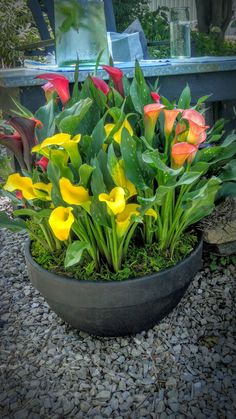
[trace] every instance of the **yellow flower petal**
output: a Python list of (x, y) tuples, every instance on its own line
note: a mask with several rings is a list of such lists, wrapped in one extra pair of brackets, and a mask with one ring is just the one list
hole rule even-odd
[[(133, 130), (127, 119), (125, 119), (123, 123), (119, 129), (118, 131), (113, 134), (114, 141), (115, 141), (119, 144), (121, 143), (121, 139), (122, 133), (123, 128), (126, 128), (130, 134), (131, 135), (133, 135)], [(106, 134), (107, 138), (108, 137), (115, 126), (115, 124), (106, 124), (104, 127)]]
[(72, 141), (77, 142), (75, 143), (79, 143), (81, 139), (81, 134), (79, 134), (75, 135), (72, 139)]
[[(46, 184), (42, 182), (38, 182), (33, 185), (33, 186), (35, 190), (36, 195), (38, 194), (39, 197), (45, 197), (46, 200), (50, 200), (51, 199), (52, 183), (50, 183)], [(40, 194), (41, 191), (46, 192), (42, 194), (42, 193)], [(39, 190), (39, 194), (38, 193)]]
[(126, 194), (126, 198), (129, 198), (137, 194), (136, 188), (135, 188), (134, 184), (127, 179), (125, 175), (124, 164), (123, 160), (119, 160), (117, 164), (112, 168), (112, 173), (111, 173), (113, 180), (116, 185), (121, 187), (125, 190)]
[(140, 215), (140, 214), (137, 210), (139, 206), (138, 204), (127, 204), (123, 212), (119, 213), (116, 218), (116, 229), (118, 237), (120, 237), (124, 236), (131, 224), (131, 216), (134, 215)]
[(52, 145), (58, 145), (60, 146), (69, 141), (71, 137), (69, 134), (65, 134), (61, 133), (59, 134), (57, 134), (51, 137), (46, 138), (43, 142), (39, 144), (32, 148), (32, 152), (39, 152), (39, 151)]
[(72, 208), (70, 207), (64, 208), (66, 207), (59, 206), (52, 211), (49, 218), (49, 224), (56, 238), (60, 240), (60, 241), (64, 241), (68, 239), (71, 227), (74, 221), (74, 217), (72, 213)]
[(20, 190), (22, 192), (23, 196), (26, 200), (30, 200), (38, 198), (37, 197), (33, 187), (32, 179), (28, 177), (23, 177), (18, 173), (16, 173), (9, 176), (6, 183), (3, 188), (4, 189), (10, 192), (12, 192), (16, 190)]
[(145, 212), (146, 217), (147, 216), (151, 216), (154, 217), (155, 221), (157, 219), (157, 215), (156, 211), (151, 208), (149, 209)]
[(114, 215), (121, 213), (124, 210), (125, 206), (125, 192), (123, 188), (119, 187), (114, 187), (116, 188), (113, 188), (109, 195), (104, 193), (100, 194), (99, 195), (99, 200), (102, 202), (106, 202), (107, 205)]
[(60, 190), (63, 200), (67, 203), (71, 205), (80, 205), (85, 202), (90, 200), (89, 199), (89, 194), (87, 190), (82, 186), (75, 186), (71, 183), (69, 179), (65, 178), (61, 178), (59, 182)]

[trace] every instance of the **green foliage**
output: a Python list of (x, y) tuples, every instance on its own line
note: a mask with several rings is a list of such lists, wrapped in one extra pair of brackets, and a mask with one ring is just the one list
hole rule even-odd
[(196, 51), (198, 56), (227, 56), (236, 55), (236, 42), (234, 41), (221, 39), (213, 34), (207, 35), (203, 33), (192, 31), (192, 37), (195, 41)]
[(227, 268), (227, 266), (232, 264), (234, 267), (236, 263), (236, 255), (234, 255), (222, 256), (211, 253), (210, 252), (209, 257), (210, 261), (209, 266), (212, 272), (220, 270), (218, 269), (221, 268)]
[(119, 281), (142, 276), (152, 274), (173, 266), (185, 258), (194, 248), (198, 240), (196, 233), (188, 232), (181, 237), (172, 257), (168, 251), (164, 252), (160, 251), (157, 244), (143, 246), (138, 240), (137, 234), (130, 246), (128, 255), (119, 272), (115, 273), (109, 270), (107, 265), (101, 264), (98, 270), (94, 272), (94, 266), (91, 267), (91, 262), (86, 253), (82, 255), (82, 263), (78, 266), (69, 266), (65, 269), (64, 265), (65, 255), (65, 249), (60, 249), (52, 254), (38, 242), (32, 242), (31, 252), (33, 257), (37, 263), (47, 270), (51, 271), (64, 276), (87, 280), (112, 280)]
[(20, 63), (21, 63), (24, 57), (24, 53), (18, 49), (19, 46), (25, 43), (33, 42), (39, 40), (39, 36), (36, 28), (34, 27), (32, 15), (27, 7), (26, 0), (0, 0), (0, 47), (1, 55), (0, 67), (8, 67), (15, 66)]
[(116, 19), (117, 31), (120, 32), (124, 31), (129, 25), (133, 21), (138, 17), (141, 21), (145, 14), (148, 10), (148, 5), (149, 1), (147, 0), (141, 0), (143, 1), (137, 0), (131, 0), (127, 1), (121, 0), (113, 0), (113, 3), (115, 18)]
[(8, 177), (13, 171), (12, 165), (11, 164), (11, 160), (12, 160), (9, 156), (2, 154), (0, 149), (0, 182), (2, 181), (6, 181)]

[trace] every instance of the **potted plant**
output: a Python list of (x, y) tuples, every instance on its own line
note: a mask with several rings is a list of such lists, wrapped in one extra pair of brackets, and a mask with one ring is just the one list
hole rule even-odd
[(172, 103), (158, 95), (156, 86), (152, 88), (148, 86), (137, 62), (134, 80), (130, 83), (119, 69), (103, 66), (110, 76), (109, 85), (96, 76), (89, 76), (80, 89), (76, 79), (73, 91), (70, 96), (67, 78), (54, 74), (45, 74), (40, 77), (48, 82), (43, 86), (47, 99), (47, 104), (39, 109), (34, 115), (18, 104), (19, 115), (7, 122), (13, 129), (11, 134), (1, 134), (0, 142), (13, 150), (22, 171), (11, 174), (2, 188), (2, 192), (14, 198), (22, 207), (15, 210), (10, 218), (3, 212), (0, 217), (1, 225), (15, 231), (28, 230), (31, 241), (26, 246), (26, 261), (31, 282), (43, 295), (53, 310), (63, 319), (74, 327), (97, 335), (114, 336), (134, 333), (151, 327), (177, 304), (201, 264), (202, 239), (194, 229), (195, 224), (213, 210), (215, 198), (222, 184), (221, 178), (211, 174), (211, 168), (215, 165), (221, 165), (235, 153), (236, 135), (232, 134), (222, 141), (222, 123), (218, 121), (211, 130), (206, 124), (202, 104), (207, 97), (202, 98), (192, 107), (189, 86), (183, 90), (178, 103)]

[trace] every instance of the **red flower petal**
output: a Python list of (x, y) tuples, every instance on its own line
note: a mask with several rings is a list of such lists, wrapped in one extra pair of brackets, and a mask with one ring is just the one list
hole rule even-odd
[(101, 67), (109, 74), (113, 81), (115, 87), (118, 92), (123, 96), (124, 96), (124, 90), (122, 80), (123, 76), (123, 72), (118, 68), (104, 65), (104, 66)]
[[(70, 99), (69, 84), (69, 83), (68, 79), (64, 76), (58, 74), (52, 73), (46, 73), (35, 77), (47, 80), (50, 84), (50, 89), (54, 88), (59, 96), (63, 105)], [(46, 91), (44, 87), (45, 92), (49, 89), (48, 82), (46, 85)]]
[(91, 79), (95, 87), (99, 89), (101, 91), (107, 96), (107, 94), (108, 94), (110, 90), (109, 87), (106, 82), (99, 78), (94, 76), (91, 76)]
[(160, 103), (160, 99), (161, 97), (158, 93), (154, 92), (151, 92), (151, 95), (154, 101), (159, 104)]
[(46, 171), (48, 165), (49, 159), (44, 156), (42, 157), (41, 158), (41, 159), (35, 162), (35, 165), (39, 166), (43, 171)]

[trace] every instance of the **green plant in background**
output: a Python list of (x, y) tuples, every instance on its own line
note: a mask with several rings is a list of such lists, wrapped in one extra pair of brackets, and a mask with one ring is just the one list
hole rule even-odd
[(38, 32), (34, 25), (32, 16), (28, 8), (25, 0), (0, 0), (0, 67), (8, 67), (15, 66), (20, 63), (21, 63), (24, 57), (24, 52), (19, 50), (18, 47), (23, 44), (39, 40)]
[(198, 56), (208, 56), (206, 55), (215, 56), (225, 56), (236, 55), (236, 42), (232, 40), (223, 39), (219, 39), (219, 37), (212, 31), (210, 35), (205, 34), (197, 31), (192, 31), (191, 36), (195, 42), (196, 50)]
[(137, 17), (141, 22), (143, 18), (145, 14), (145, 13), (149, 11), (149, 0), (141, 0), (143, 1), (131, 0), (127, 1), (121, 0), (113, 0), (114, 13), (115, 15), (117, 30), (119, 32), (123, 32)]

